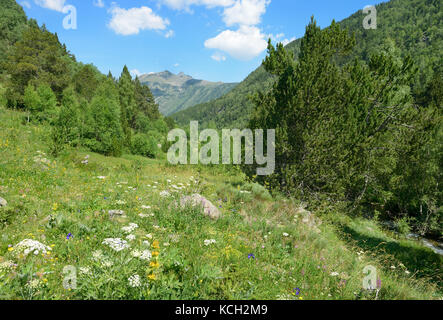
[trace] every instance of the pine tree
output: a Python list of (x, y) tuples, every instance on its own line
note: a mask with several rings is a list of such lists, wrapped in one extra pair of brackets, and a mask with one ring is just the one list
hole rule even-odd
[(127, 66), (124, 66), (121, 76), (118, 82), (118, 87), (120, 104), (121, 108), (121, 123), (126, 139), (126, 145), (129, 146), (131, 145), (131, 128), (135, 128), (136, 114), (135, 88), (130, 74)]
[(61, 106), (57, 118), (54, 122), (51, 133), (52, 144), (51, 147), (51, 152), (55, 157), (64, 149), (66, 145), (76, 145), (79, 141), (79, 108), (74, 89), (70, 87), (64, 90)]

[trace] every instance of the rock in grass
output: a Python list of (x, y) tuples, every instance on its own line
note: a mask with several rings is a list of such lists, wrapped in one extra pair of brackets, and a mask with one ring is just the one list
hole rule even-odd
[(6, 207), (7, 205), (7, 201), (4, 199), (0, 197), (0, 209), (2, 207)]
[(190, 205), (194, 207), (196, 206), (200, 206), (203, 208), (203, 212), (204, 214), (212, 219), (216, 220), (220, 218), (221, 214), (217, 207), (214, 205), (208, 200), (202, 196), (198, 194), (195, 194), (191, 196), (182, 197), (180, 201), (180, 203), (181, 207), (185, 207), (186, 205)]
[(109, 210), (108, 213), (109, 214), (111, 218), (113, 218), (117, 216), (122, 216), (126, 213), (122, 210)]

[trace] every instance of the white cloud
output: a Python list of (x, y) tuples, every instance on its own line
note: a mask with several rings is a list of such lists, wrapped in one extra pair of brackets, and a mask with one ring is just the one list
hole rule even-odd
[(222, 7), (226, 7), (230, 6), (234, 4), (235, 0), (158, 0), (160, 4), (163, 4), (174, 10), (183, 10), (190, 11), (190, 7), (194, 5), (206, 6), (207, 8)]
[(105, 0), (94, 0), (93, 3), (93, 5), (97, 7), (102, 8), (105, 6), (104, 1)]
[(210, 57), (214, 60), (218, 62), (226, 61), (226, 57), (222, 54), (218, 52), (214, 54)]
[(259, 24), (261, 21), (261, 17), (266, 11), (267, 5), (271, 2), (268, 0), (238, 0), (233, 6), (225, 9), (223, 13), (223, 20), (227, 26), (240, 25), (248, 25), (250, 26)]
[(169, 38), (174, 36), (175, 34), (176, 33), (172, 30), (170, 30), (166, 32), (165, 37), (165, 38)]
[(144, 6), (138, 8), (124, 9), (114, 5), (109, 11), (112, 15), (111, 21), (109, 22), (108, 26), (118, 34), (123, 35), (131, 35), (138, 34), (142, 30), (164, 30), (170, 24), (169, 20), (163, 18), (153, 13), (151, 8)]
[(250, 60), (262, 53), (267, 47), (267, 41), (265, 40), (265, 36), (257, 27), (245, 26), (241, 26), (237, 31), (227, 30), (220, 33), (220, 34), (213, 38), (206, 40), (204, 44), (206, 48), (215, 49), (220, 50), (227, 53), (233, 57), (240, 60)]
[(47, 9), (54, 10), (59, 12), (63, 12), (63, 8), (65, 4), (65, 0), (34, 0), (35, 3), (40, 6)]
[(21, 3), (22, 7), (27, 7), (25, 8), (29, 9), (31, 8), (31, 4), (27, 1), (22, 1)]
[(180, 65), (181, 64), (178, 63), (174, 64), (174, 67), (179, 67)]

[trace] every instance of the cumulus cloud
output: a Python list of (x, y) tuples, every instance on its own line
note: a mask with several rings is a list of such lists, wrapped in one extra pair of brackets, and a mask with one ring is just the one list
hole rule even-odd
[(65, 5), (65, 0), (34, 0), (35, 3), (40, 6), (47, 9), (54, 10), (59, 12), (63, 12), (63, 8)]
[(206, 40), (204, 44), (206, 48), (215, 49), (220, 50), (227, 53), (234, 58), (241, 60), (250, 60), (257, 56), (267, 48), (267, 41), (265, 40), (265, 36), (257, 27), (247, 26), (241, 26), (237, 31), (228, 30), (224, 31), (215, 37), (210, 39)]
[(221, 7), (225, 7), (230, 6), (234, 4), (235, 0), (158, 0), (160, 4), (163, 4), (174, 10), (185, 10), (189, 11), (191, 6), (196, 5), (205, 6), (208, 8)]
[(225, 8), (223, 14), (223, 20), (227, 26), (240, 25), (258, 25), (261, 21), (261, 16), (266, 12), (266, 8), (270, 1), (268, 0), (239, 0), (231, 7)]
[(102, 8), (105, 6), (104, 1), (105, 0), (94, 0), (93, 3), (93, 5), (97, 7)]
[(165, 30), (170, 23), (168, 19), (164, 19), (153, 12), (151, 8), (144, 6), (137, 8), (124, 9), (114, 5), (109, 11), (112, 16), (111, 20), (108, 25), (108, 27), (118, 34), (123, 35), (131, 35), (138, 34), (142, 30)]
[(222, 54), (218, 52), (214, 54), (210, 57), (214, 60), (218, 62), (226, 61), (226, 57)]
[(174, 36), (175, 34), (176, 33), (172, 30), (170, 30), (165, 33), (165, 38), (170, 38)]

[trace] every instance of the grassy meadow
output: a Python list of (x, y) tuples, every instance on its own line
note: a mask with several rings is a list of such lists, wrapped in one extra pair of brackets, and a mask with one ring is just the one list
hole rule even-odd
[[(49, 130), (44, 125), (26, 124), (26, 114), (0, 107), (0, 195), (8, 204), (0, 209), (0, 299), (238, 299), (329, 300), (350, 299), (443, 299), (442, 257), (418, 243), (382, 229), (377, 222), (341, 214), (339, 206), (326, 203), (307, 206), (294, 199), (270, 195), (263, 187), (250, 181), (235, 167), (170, 166), (165, 159), (152, 160), (134, 155), (124, 155), (119, 158), (106, 157), (80, 149), (68, 149), (53, 159), (48, 152)], [(216, 221), (204, 216), (199, 208), (177, 206), (182, 196), (199, 193), (219, 208), (222, 217)], [(377, 290), (363, 290), (364, 268), (369, 265), (377, 269)], [(45, 246), (25, 253), (19, 244), (25, 239), (37, 241)], [(117, 210), (119, 214), (110, 215), (109, 210)]]

